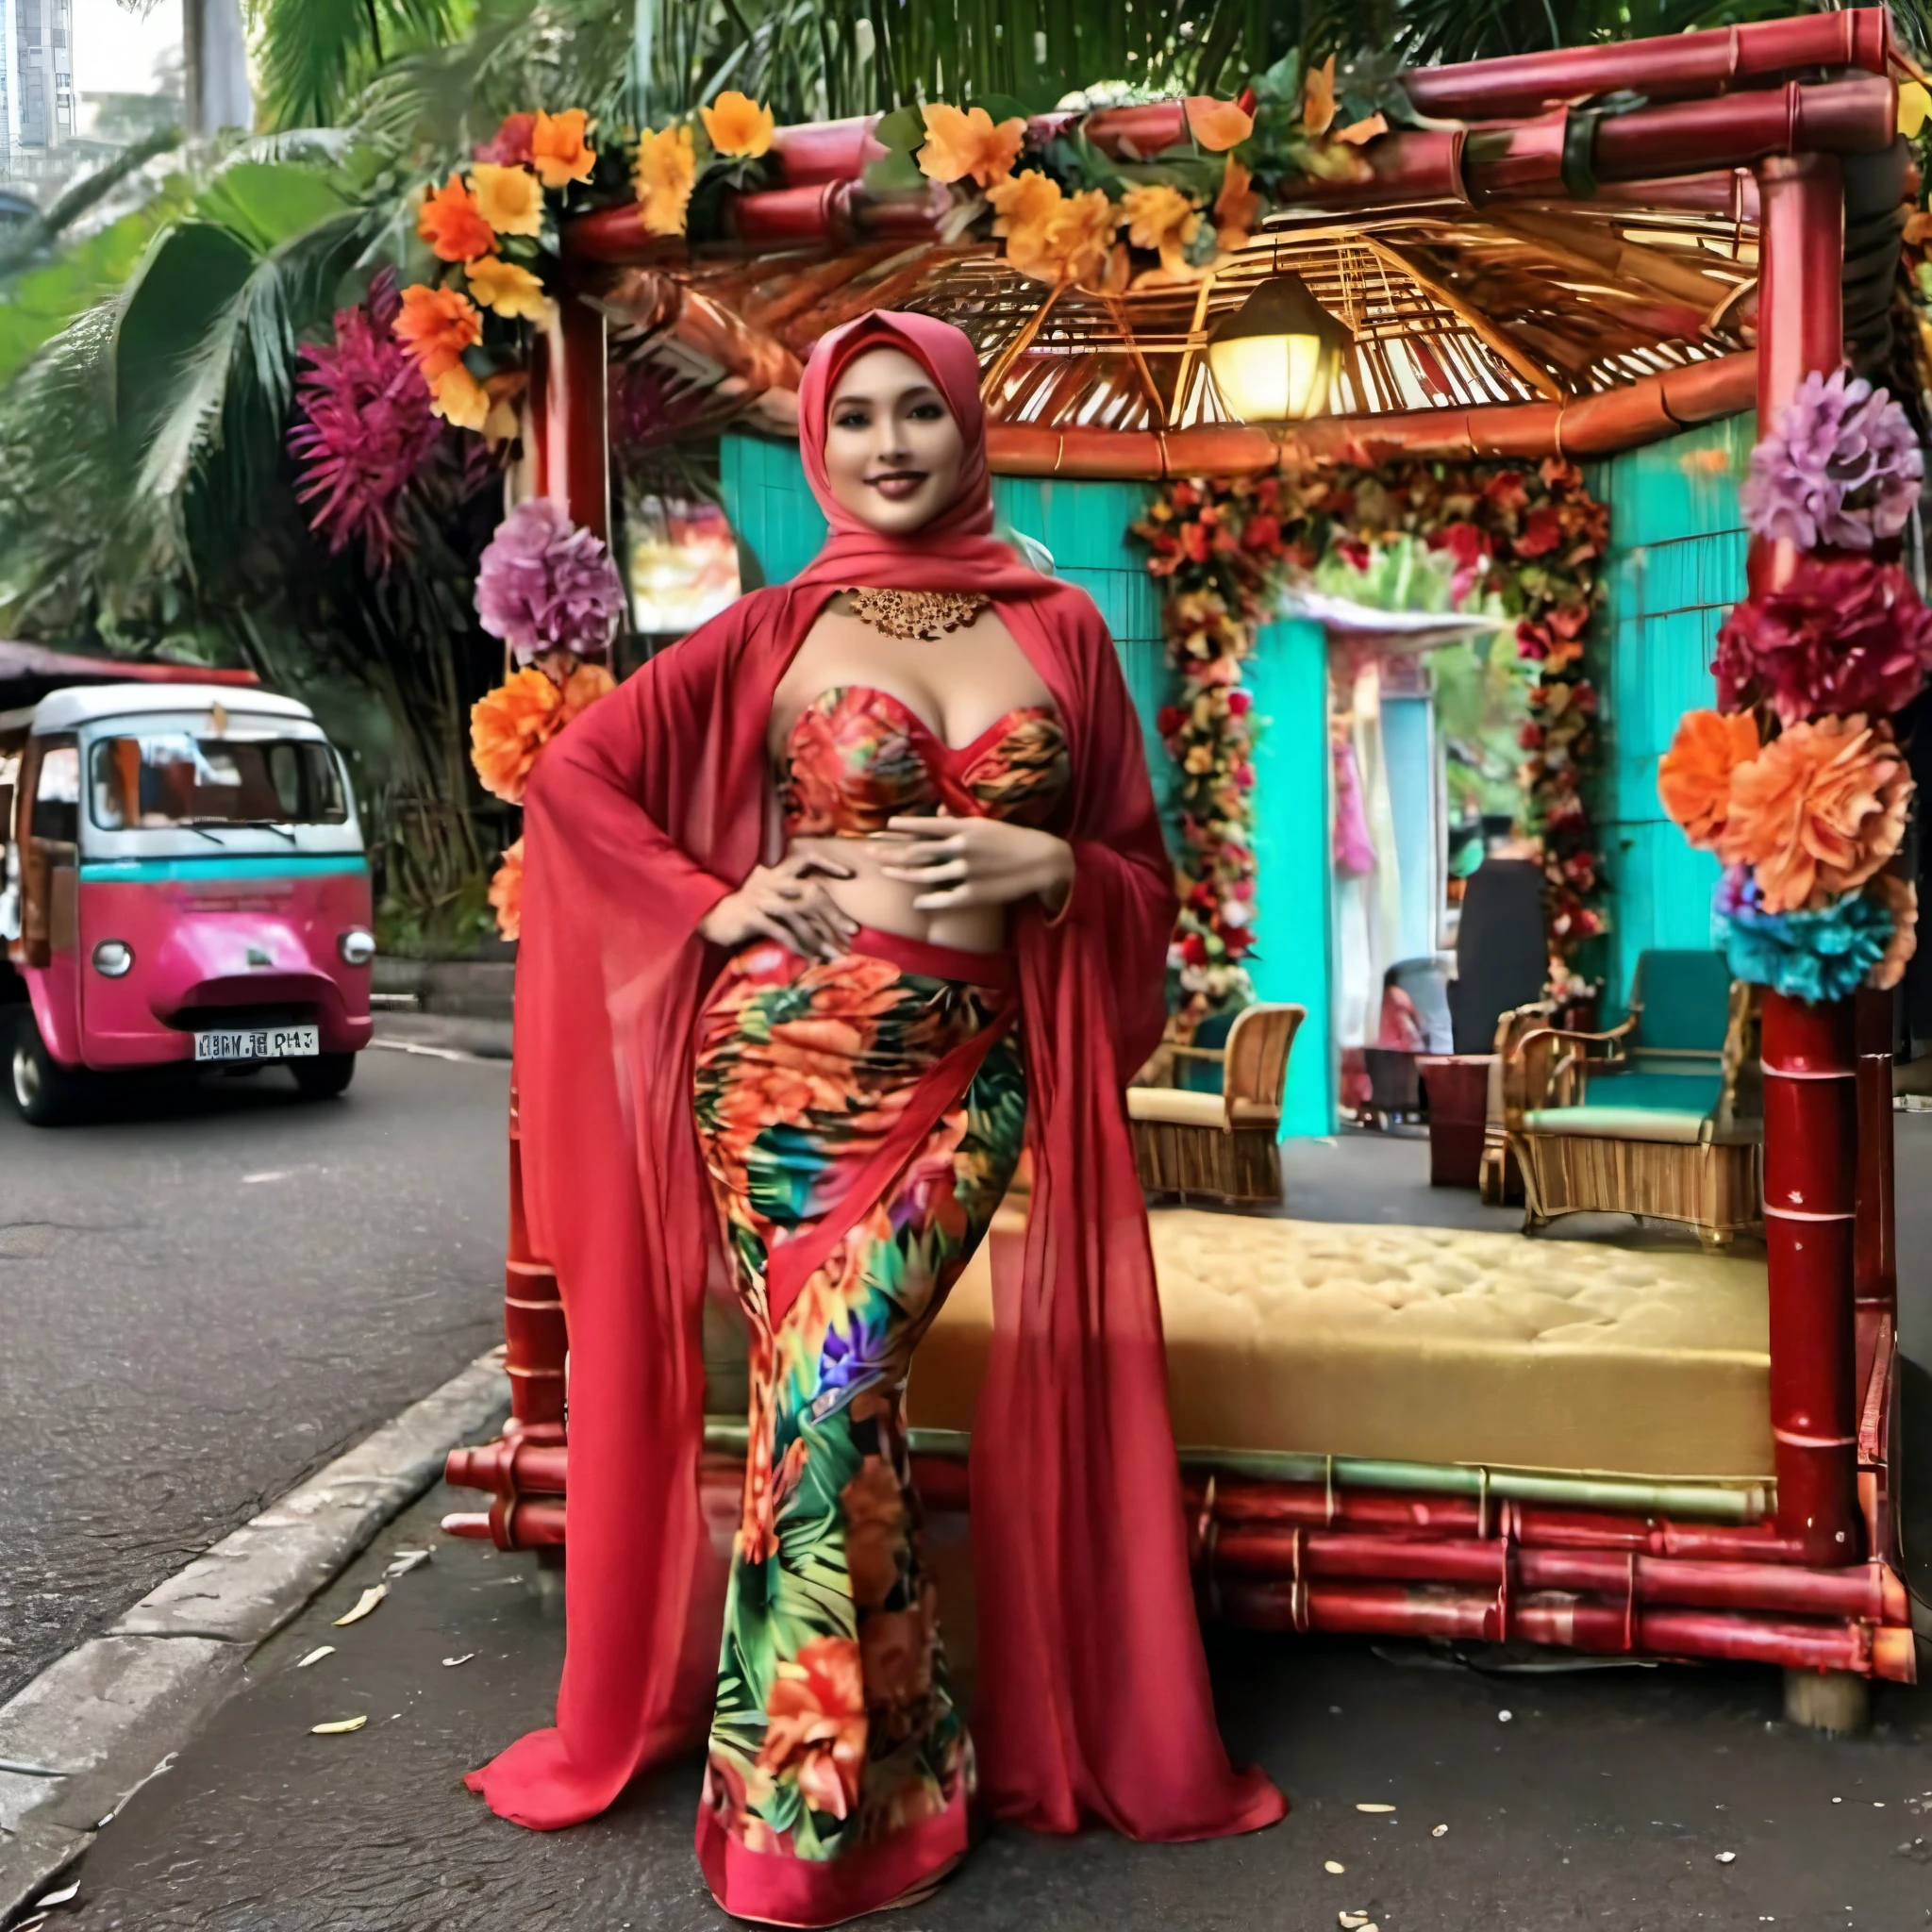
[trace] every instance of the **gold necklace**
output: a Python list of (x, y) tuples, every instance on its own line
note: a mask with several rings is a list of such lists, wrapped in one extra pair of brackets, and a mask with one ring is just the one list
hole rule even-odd
[(992, 600), (981, 592), (929, 591), (854, 588), (845, 592), (851, 613), (880, 633), (898, 640), (936, 641), (948, 633), (972, 626)]

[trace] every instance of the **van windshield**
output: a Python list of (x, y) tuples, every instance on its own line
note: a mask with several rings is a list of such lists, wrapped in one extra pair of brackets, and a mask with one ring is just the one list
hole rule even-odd
[(339, 770), (328, 745), (312, 740), (208, 738), (174, 730), (96, 740), (91, 754), (91, 806), (93, 823), (104, 831), (184, 825), (342, 824), (348, 815)]

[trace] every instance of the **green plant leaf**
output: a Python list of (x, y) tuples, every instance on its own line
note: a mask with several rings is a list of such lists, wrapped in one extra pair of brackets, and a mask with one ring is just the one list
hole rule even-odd
[(197, 211), (203, 219), (228, 229), (260, 254), (340, 212), (347, 205), (343, 193), (324, 175), (311, 168), (287, 163), (242, 161), (225, 168), (198, 199)]
[(917, 107), (907, 107), (883, 115), (874, 127), (874, 136), (882, 145), (895, 152), (909, 155), (924, 142), (925, 135), (923, 112)]

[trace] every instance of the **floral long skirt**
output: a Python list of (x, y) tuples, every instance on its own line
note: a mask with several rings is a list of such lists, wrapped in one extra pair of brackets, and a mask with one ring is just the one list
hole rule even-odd
[(696, 1058), (696, 1122), (751, 1335), (750, 1442), (741, 1524), (736, 1534), (697, 1848), (718, 1903), (740, 1918), (822, 1927), (878, 1907), (941, 1874), (966, 1848), (972, 1748), (950, 1691), (909, 1474), (904, 1401), (911, 1353), (988, 1228), (1022, 1152), (1025, 1074), (1003, 976), (1010, 962), (861, 929), (845, 956), (810, 962), (775, 942), (752, 943), (727, 963), (701, 1018)]

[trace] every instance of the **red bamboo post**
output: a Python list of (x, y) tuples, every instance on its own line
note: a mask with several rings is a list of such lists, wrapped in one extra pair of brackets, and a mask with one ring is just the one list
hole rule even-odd
[[(1850, 1561), (1857, 1556), (1854, 1319), (1857, 1111), (1852, 1004), (1809, 1007), (1771, 991), (1765, 995), (1762, 1034), (1765, 1095), (1765, 1198), (1770, 1306), (1771, 1391), (1780, 1533), (1800, 1542), (1812, 1562)], [(1765, 159), (1757, 169), (1761, 209), (1757, 408), (1760, 428), (1769, 427), (1808, 374), (1835, 369), (1842, 360), (1843, 193), (1840, 164), (1833, 156), (1799, 155)], [(1791, 545), (1754, 543), (1750, 562), (1753, 584), (1761, 589), (1782, 581), (1797, 561)]]
[(1801, 1543), (1810, 1563), (1849, 1562), (1857, 1557), (1853, 1266), (1856, 1216), (1856, 1079), (1851, 1001), (1812, 1006), (1768, 991), (1763, 1012), (1766, 1236), (1768, 1254), (1772, 1414), (1780, 1532)]

